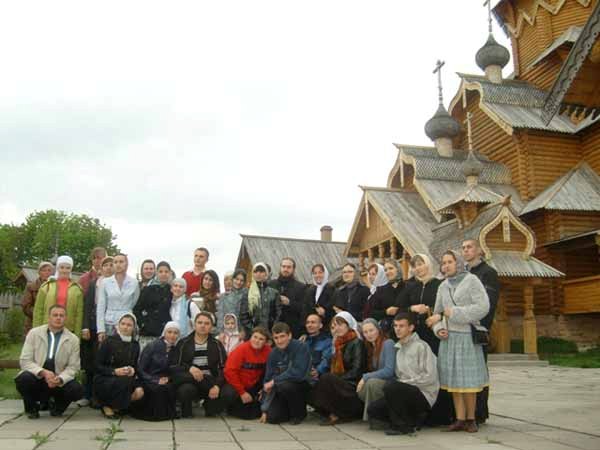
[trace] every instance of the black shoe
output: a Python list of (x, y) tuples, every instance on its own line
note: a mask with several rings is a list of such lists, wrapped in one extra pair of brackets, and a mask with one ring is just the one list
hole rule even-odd
[(60, 411), (54, 408), (50, 410), (50, 416), (55, 417), (60, 417), (62, 416), (64, 411)]
[(414, 429), (406, 428), (390, 428), (392, 427), (384, 429), (384, 433), (391, 436), (398, 435), (403, 435), (410, 434), (414, 432)]
[(40, 402), (39, 411), (48, 411), (49, 407), (49, 405), (48, 401), (42, 401)]
[(27, 417), (30, 419), (39, 419), (40, 417), (39, 411), (35, 410), (27, 412)]
[(384, 421), (372, 418), (369, 418), (369, 428), (370, 430), (381, 431), (386, 429), (389, 428), (389, 423), (388, 423)]
[(297, 425), (301, 424), (304, 420), (306, 418), (302, 417), (297, 417), (299, 418), (291, 418), (289, 422), (291, 426), (292, 425)]

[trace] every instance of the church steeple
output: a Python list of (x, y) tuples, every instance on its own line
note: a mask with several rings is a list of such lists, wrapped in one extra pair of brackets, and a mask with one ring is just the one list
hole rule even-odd
[(510, 54), (507, 48), (497, 43), (493, 36), (492, 29), (491, 4), (491, 0), (486, 0), (483, 6), (487, 5), (488, 9), (488, 38), (484, 46), (479, 49), (476, 55), (476, 63), (485, 73), (487, 78), (492, 82), (498, 84), (502, 82), (502, 68), (510, 61)]
[(433, 73), (438, 75), (438, 86), (439, 96), (438, 94), (439, 103), (438, 108), (433, 117), (426, 122), (425, 127), (425, 132), (428, 137), (433, 140), (436, 148), (441, 156), (448, 157), (452, 157), (453, 153), (452, 142), (452, 138), (456, 137), (460, 131), (460, 125), (454, 118), (450, 116), (443, 104), (443, 96), (441, 74), (441, 69), (446, 62), (438, 60)]

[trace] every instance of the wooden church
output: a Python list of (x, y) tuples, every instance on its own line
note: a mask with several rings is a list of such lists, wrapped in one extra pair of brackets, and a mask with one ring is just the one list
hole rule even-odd
[(583, 343), (599, 342), (600, 336), (600, 0), (500, 0), (491, 10), (511, 40), (514, 73), (505, 79), (502, 70), (510, 60), (510, 52), (494, 40), (490, 16), (490, 34), (475, 58), (483, 74), (458, 74), (462, 82), (448, 109), (444, 107), (440, 82), (440, 101), (437, 111), (424, 127), (435, 146), (423, 147), (396, 144), (398, 155), (385, 187), (362, 187), (363, 194), (345, 250), (346, 257), (357, 257), (362, 265), (388, 257), (400, 259), (407, 274), (410, 257), (421, 252), (436, 260), (449, 248), (458, 249), (463, 239), (478, 239), (486, 259), (499, 273), (503, 289), (493, 330), (495, 352), (509, 352), (511, 338), (524, 338), (526, 353), (537, 353), (537, 335), (564, 337)]

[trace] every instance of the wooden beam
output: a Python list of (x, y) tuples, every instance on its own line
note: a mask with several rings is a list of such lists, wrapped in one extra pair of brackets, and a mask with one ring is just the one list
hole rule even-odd
[(408, 252), (404, 249), (403, 248), (402, 260), (401, 264), (403, 273), (403, 279), (406, 280), (409, 278), (409, 257)]
[(381, 264), (383, 264), (385, 260), (385, 245), (384, 243), (380, 243), (378, 246), (378, 253), (379, 259)]
[(529, 354), (537, 354), (537, 326), (534, 311), (534, 289), (532, 284), (528, 283), (523, 288), (524, 305), (523, 326), (524, 353)]
[(510, 343), (511, 337), (510, 326), (508, 320), (506, 304), (506, 297), (503, 290), (501, 288), (495, 319), (492, 328), (492, 341), (495, 341), (495, 349), (496, 353), (510, 353)]
[(390, 255), (392, 259), (397, 260), (398, 258), (398, 253), (397, 242), (394, 236), (393, 238), (391, 238), (389, 242), (390, 244)]

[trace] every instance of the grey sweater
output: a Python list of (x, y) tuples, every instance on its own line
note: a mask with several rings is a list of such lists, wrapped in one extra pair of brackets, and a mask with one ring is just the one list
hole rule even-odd
[(479, 325), (479, 321), (486, 316), (489, 310), (489, 299), (484, 287), (478, 278), (474, 274), (467, 273), (461, 282), (455, 288), (451, 286), (449, 280), (444, 280), (438, 289), (436, 301), (434, 309), (434, 313), (439, 313), (449, 306), (452, 310), (452, 315), (448, 318), (444, 317), (447, 321), (438, 322), (433, 329), (436, 335), (440, 329), (446, 328), (450, 331), (463, 332), (471, 332), (470, 324)]
[(415, 331), (405, 343), (397, 342), (395, 346), (397, 349), (396, 357), (395, 376), (397, 381), (402, 382), (416, 387), (421, 391), (431, 407), (435, 403), (440, 387), (437, 368), (437, 359), (429, 346), (425, 341), (421, 340)]

